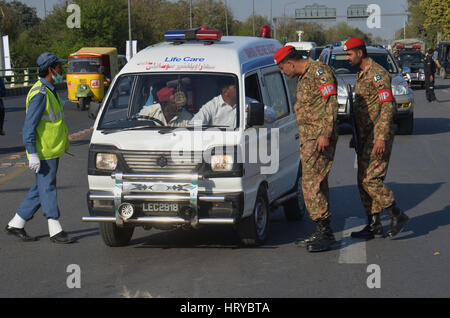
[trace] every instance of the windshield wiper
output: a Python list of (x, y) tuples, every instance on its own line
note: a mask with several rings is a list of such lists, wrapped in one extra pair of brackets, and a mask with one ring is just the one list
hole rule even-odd
[(162, 128), (154, 125), (142, 125), (140, 126), (131, 127), (121, 128), (116, 128), (106, 129), (102, 130), (102, 134), (109, 134), (121, 131), (137, 130), (142, 129), (147, 129), (151, 128), (156, 129)]

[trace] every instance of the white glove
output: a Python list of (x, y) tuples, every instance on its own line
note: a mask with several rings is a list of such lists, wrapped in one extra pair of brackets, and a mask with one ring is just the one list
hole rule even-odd
[(34, 154), (29, 154), (29, 167), (30, 169), (35, 171), (35, 173), (38, 173), (40, 169), (40, 161), (39, 157), (37, 153), (32, 153)]

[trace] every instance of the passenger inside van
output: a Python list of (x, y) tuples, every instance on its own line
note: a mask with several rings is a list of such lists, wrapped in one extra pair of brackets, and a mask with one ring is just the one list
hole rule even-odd
[(144, 106), (138, 114), (141, 119), (155, 120), (156, 123), (161, 126), (166, 126), (179, 127), (186, 126), (192, 118), (191, 114), (183, 108), (185, 101), (180, 94), (184, 94), (181, 92), (176, 92), (176, 89), (171, 87), (164, 87), (156, 93), (159, 103), (153, 104), (148, 106)]
[[(199, 111), (195, 115), (190, 122), (190, 125), (202, 125), (223, 126), (232, 128), (236, 128), (237, 114), (237, 89), (235, 79), (231, 77), (224, 77), (219, 82), (219, 87), (221, 94), (215, 97), (202, 106)], [(264, 110), (264, 117), (266, 122), (272, 122), (276, 120), (277, 116), (276, 112), (269, 106), (265, 105)], [(246, 104), (253, 102), (260, 102), (254, 98), (246, 97)]]

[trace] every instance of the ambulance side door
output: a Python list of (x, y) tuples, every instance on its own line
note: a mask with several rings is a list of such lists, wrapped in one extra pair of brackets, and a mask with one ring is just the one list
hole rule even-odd
[[(286, 84), (285, 79), (276, 65), (261, 69), (260, 74), (261, 79), (263, 100), (264, 104), (272, 107), (278, 115), (277, 119), (271, 124), (271, 142), (275, 142), (274, 137), (278, 136), (279, 151), (278, 158), (278, 169), (276, 173), (266, 175), (269, 182), (269, 196), (271, 200), (278, 198), (285, 194), (294, 188), (297, 177), (299, 162), (298, 129), (293, 111), (290, 101), (290, 91)], [(274, 134), (274, 128), (279, 132)], [(272, 155), (273, 160), (276, 157)]]

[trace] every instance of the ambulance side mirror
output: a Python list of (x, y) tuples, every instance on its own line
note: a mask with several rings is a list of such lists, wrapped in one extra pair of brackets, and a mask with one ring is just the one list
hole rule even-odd
[(264, 125), (264, 104), (255, 102), (252, 102), (248, 104), (247, 115), (247, 124), (249, 127), (253, 126), (257, 126)]

